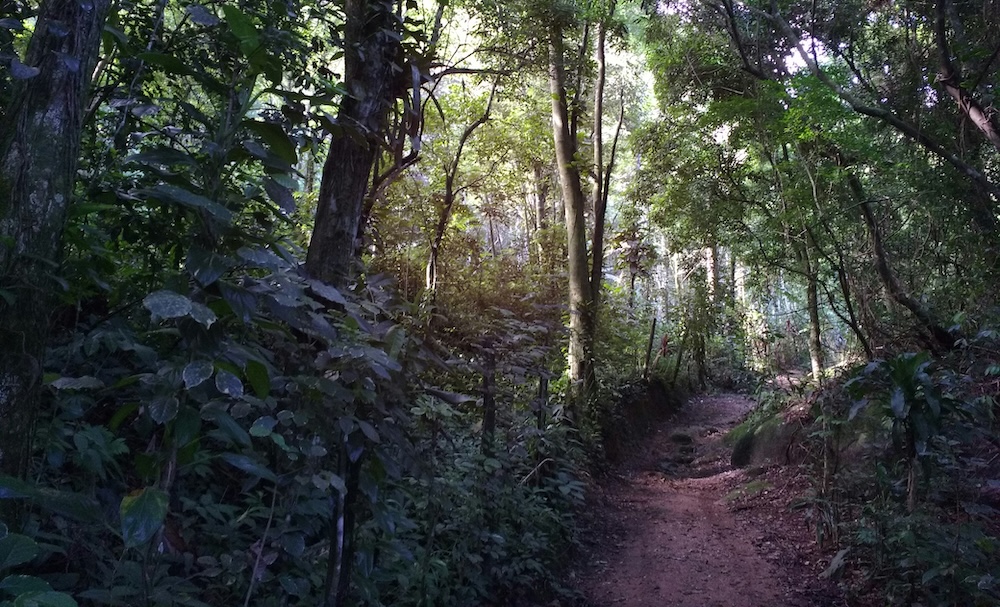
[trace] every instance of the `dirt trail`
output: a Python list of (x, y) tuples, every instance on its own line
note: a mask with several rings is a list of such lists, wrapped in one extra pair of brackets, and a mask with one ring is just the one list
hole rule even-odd
[(720, 440), (753, 405), (744, 397), (730, 394), (693, 399), (672, 420), (660, 426), (634, 459), (622, 465), (602, 486), (595, 507), (595, 531), (588, 563), (577, 572), (578, 584), (592, 606), (663, 607), (813, 607), (835, 604), (830, 587), (816, 580), (822, 565), (799, 514), (786, 509), (791, 495), (804, 488), (775, 471), (760, 473), (752, 480), (746, 471), (729, 469), (729, 451)]

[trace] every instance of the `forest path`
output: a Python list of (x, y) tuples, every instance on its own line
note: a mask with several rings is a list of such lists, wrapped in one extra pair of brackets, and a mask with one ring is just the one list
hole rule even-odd
[(814, 607), (837, 604), (834, 591), (816, 576), (823, 566), (801, 512), (790, 512), (787, 504), (809, 486), (793, 469), (770, 469), (752, 478), (747, 471), (730, 469), (730, 451), (721, 440), (753, 405), (749, 399), (732, 393), (691, 399), (672, 419), (661, 424), (637, 453), (600, 484), (595, 500), (588, 562), (576, 571), (577, 585), (592, 606), (667, 607)]

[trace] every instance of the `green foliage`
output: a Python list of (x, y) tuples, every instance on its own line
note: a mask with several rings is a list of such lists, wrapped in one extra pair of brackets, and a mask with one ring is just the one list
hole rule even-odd
[(77, 603), (69, 594), (54, 591), (48, 583), (39, 577), (9, 573), (10, 569), (34, 560), (42, 551), (38, 543), (27, 536), (9, 532), (4, 524), (0, 522), (0, 606), (7, 607), (77, 607)]
[(916, 467), (922, 463), (925, 467), (935, 445), (941, 441), (944, 425), (948, 418), (972, 419), (973, 409), (949, 393), (952, 378), (940, 372), (935, 378), (929, 371), (932, 361), (927, 353), (906, 353), (884, 362), (878, 361), (871, 363), (857, 376), (845, 384), (845, 388), (856, 398), (849, 415), (850, 420), (873, 401), (878, 408), (878, 415), (888, 429), (896, 452), (904, 461), (908, 471), (907, 482), (908, 503), (911, 511), (916, 504), (917, 484)]
[[(301, 183), (326, 132), (346, 133), (328, 117), (345, 93), (333, 65), (343, 24), (335, 9), (309, 2), (187, 7), (141, 2), (120, 7), (109, 22), (85, 134), (82, 183), (67, 228), (60, 300), (47, 357), (30, 483), (0, 478), (0, 499), (24, 511), (23, 529), (0, 540), (0, 600), (12, 605), (98, 605), (166, 606), (323, 604), (342, 581), (326, 572), (340, 549), (347, 602), (375, 605), (478, 604), (497, 597), (543, 596), (559, 590), (553, 567), (575, 541), (574, 511), (582, 505), (580, 436), (561, 422), (559, 395), (538, 390), (558, 373), (561, 314), (552, 297), (534, 302), (533, 284), (523, 284), (516, 255), (502, 248), (465, 265), (449, 259), (439, 309), (411, 305), (393, 279), (376, 271), (388, 256), (375, 255), (372, 269), (348, 289), (338, 290), (307, 277), (301, 269), (313, 183)], [(462, 170), (492, 192), (507, 187), (513, 178), (471, 163)], [(488, 372), (495, 378), (495, 420), (485, 428), (482, 383)], [(483, 109), (457, 89), (441, 102), (462, 106), (458, 116), (474, 115)], [(406, 47), (415, 53), (423, 24), (408, 19)], [(455, 219), (466, 228), (484, 225), (473, 211), (461, 210)], [(507, 210), (500, 197), (489, 218), (497, 230)], [(402, 251), (401, 229), (383, 226)], [(474, 240), (459, 234), (456, 250)]]

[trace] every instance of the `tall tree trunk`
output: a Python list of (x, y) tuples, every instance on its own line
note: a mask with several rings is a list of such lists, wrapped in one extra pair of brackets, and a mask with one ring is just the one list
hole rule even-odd
[(552, 123), (556, 157), (564, 203), (568, 253), (570, 335), (569, 340), (569, 377), (572, 385), (570, 410), (576, 413), (577, 405), (589, 397), (593, 383), (592, 321), (585, 218), (585, 199), (576, 160), (576, 138), (570, 129), (565, 82), (564, 51), (561, 27), (552, 24), (549, 34), (549, 75), (552, 109)]
[(307, 254), (306, 269), (311, 276), (337, 286), (344, 286), (352, 279), (357, 250), (357, 238), (362, 210), (381, 136), (386, 128), (388, 112), (396, 96), (393, 86), (397, 79), (401, 54), (400, 23), (395, 13), (396, 1), (370, 0), (346, 0), (344, 37), (345, 61), (345, 82), (349, 94), (342, 99), (337, 120), (342, 129), (355, 131), (340, 134), (333, 139), (323, 171), (314, 230)]
[(622, 104), (621, 115), (615, 132), (610, 159), (606, 168), (604, 163), (603, 128), (603, 114), (606, 77), (606, 43), (608, 23), (613, 19), (617, 3), (613, 0), (610, 4), (607, 14), (598, 25), (596, 53), (597, 57), (597, 74), (594, 97), (594, 127), (593, 132), (594, 160), (592, 205), (594, 210), (594, 223), (591, 274), (591, 307), (593, 311), (593, 326), (596, 331), (603, 282), (604, 248), (606, 218), (611, 175), (614, 169), (616, 151), (624, 116), (624, 101)]
[(80, 145), (84, 107), (110, 0), (48, 0), (41, 6), (24, 64), (34, 75), (14, 83), (11, 105), (0, 128), (0, 290), (7, 298), (0, 298), (0, 391), (0, 473), (22, 475), (27, 464), (52, 302), (50, 294), (57, 286), (51, 276), (57, 265), (68, 206), (73, 196)]
[[(591, 302), (595, 323), (600, 297), (603, 275), (603, 246), (606, 209), (606, 199), (604, 195), (604, 166), (603, 123), (604, 95), (606, 80), (606, 55), (605, 51), (607, 22), (603, 18), (597, 25), (596, 58), (597, 69), (594, 93), (593, 132), (592, 207), (594, 211), (594, 219), (591, 278)], [(614, 2), (611, 6), (612, 14), (614, 10)]]

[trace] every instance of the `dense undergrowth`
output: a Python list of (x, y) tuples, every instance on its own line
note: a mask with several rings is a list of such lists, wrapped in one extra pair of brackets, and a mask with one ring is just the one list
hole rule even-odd
[(959, 341), (955, 351), (935, 358), (928, 353), (902, 353), (864, 365), (843, 368), (819, 388), (803, 384), (790, 391), (767, 389), (759, 393), (760, 406), (727, 437), (746, 465), (754, 449), (768, 449), (767, 442), (778, 442), (782, 454), (805, 465), (813, 481), (813, 491), (796, 503), (807, 508), (819, 544), (836, 555), (824, 576), (838, 578), (852, 604), (995, 605), (1000, 599), (1000, 461), (997, 457), (997, 344), (994, 332), (982, 330), (975, 339)]
[[(123, 299), (110, 315), (104, 295), (82, 299), (75, 311), (67, 308), (48, 357), (29, 480), (0, 478), (0, 493), (9, 523), (0, 530), (0, 590), (12, 605), (237, 605), (338, 604), (393, 605), (473, 605), (562, 595), (558, 570), (576, 540), (576, 511), (583, 502), (587, 469), (604, 459), (602, 436), (609, 444), (646, 421), (656, 406), (645, 405), (637, 417), (634, 401), (645, 401), (637, 364), (600, 382), (604, 405), (589, 407), (576, 425), (566, 422), (564, 380), (560, 378), (561, 309), (511, 297), (511, 309), (496, 307), (475, 313), (457, 306), (420, 307), (399, 300), (390, 279), (372, 275), (345, 293), (301, 276), (295, 246), (274, 242), (209, 253), (191, 249), (184, 268), (170, 277), (165, 288)], [(659, 400), (669, 401), (670, 390), (659, 384)]]
[[(553, 414), (554, 406), (524, 388), (545, 368), (548, 348), (531, 349), (531, 330), (504, 334), (518, 342), (516, 352), (498, 341), (471, 352), (449, 350), (419, 338), (420, 329), (383, 284), (371, 279), (349, 294), (301, 279), (290, 258), (263, 246), (216, 260), (243, 266), (243, 274), (205, 277), (201, 266), (175, 281), (175, 290), (158, 290), (113, 319), (90, 317), (66, 331), (47, 361), (45, 410), (40, 412), (30, 482), (2, 479), (0, 495), (20, 507), (21, 528), (2, 529), (0, 569), (33, 578), (8, 577), (4, 589), (15, 604), (69, 604), (53, 592), (65, 592), (84, 604), (141, 605), (321, 604), (325, 593), (340, 593), (345, 601), (376, 605), (476, 604), (487, 597), (514, 597), (552, 581), (549, 568), (573, 541), (573, 509), (583, 499), (580, 471), (586, 453), (577, 433)], [(484, 426), (484, 398), (494, 398), (491, 426)], [(487, 396), (477, 383), (490, 374), (493, 392)], [(497, 360), (494, 369), (482, 368), (487, 357)]]

